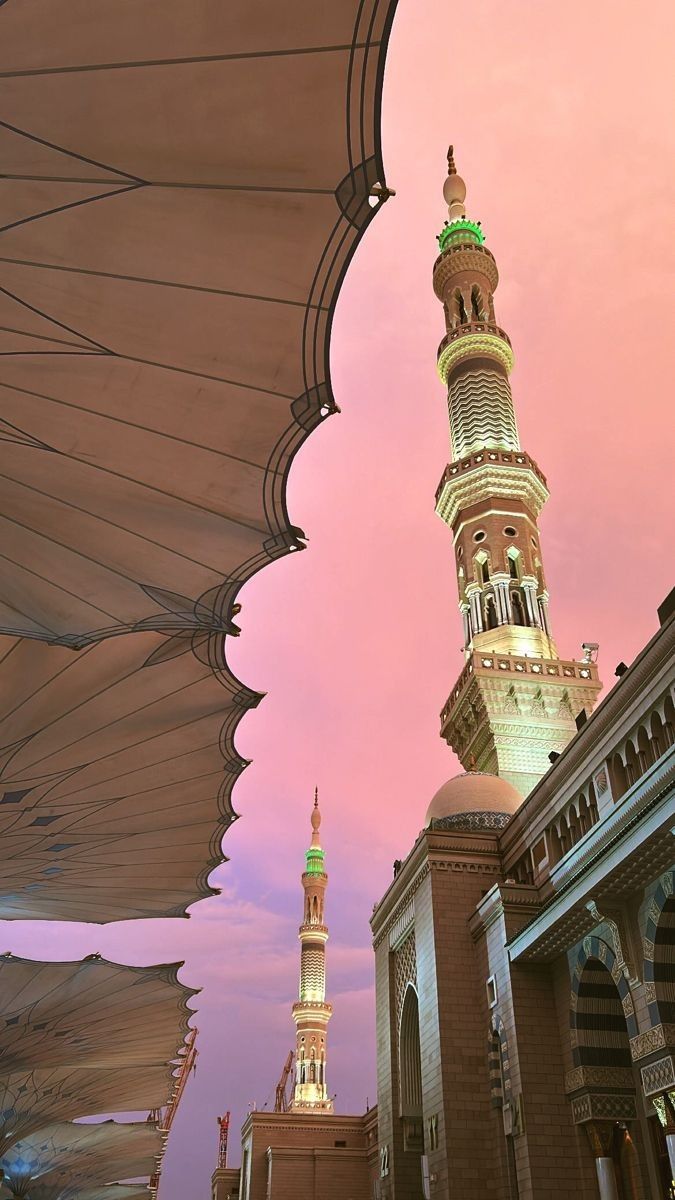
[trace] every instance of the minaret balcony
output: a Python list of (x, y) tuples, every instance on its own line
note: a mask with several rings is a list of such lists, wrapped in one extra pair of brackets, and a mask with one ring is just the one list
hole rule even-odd
[(458, 325), (447, 333), (439, 345), (437, 355), (437, 370), (443, 382), (447, 385), (450, 373), (456, 363), (468, 357), (485, 357), (492, 358), (501, 365), (508, 375), (513, 367), (514, 358), (509, 337), (506, 332), (493, 322), (485, 321), (474, 321)]
[(554, 680), (571, 687), (592, 688), (596, 691), (600, 687), (597, 666), (592, 662), (569, 660), (536, 658), (485, 652), (474, 652), (469, 658), (442, 710), (440, 716), (442, 729), (467, 688), (474, 678), (496, 676), (522, 680), (524, 676), (534, 677), (541, 682)]
[(482, 500), (497, 496), (523, 501), (537, 517), (549, 495), (545, 477), (536, 463), (527, 453), (487, 446), (461, 459), (447, 465), (436, 490), (436, 512), (451, 528), (462, 510)]
[(446, 290), (453, 277), (462, 272), (486, 277), (489, 283), (491, 292), (495, 292), (499, 279), (497, 265), (493, 254), (485, 245), (462, 243), (449, 245), (440, 253), (433, 266), (433, 283), (435, 294), (439, 300), (444, 301)]
[(292, 1012), (295, 1022), (307, 1021), (311, 1023), (316, 1020), (320, 1021), (329, 1019), (332, 1014), (333, 1009), (331, 1004), (324, 1001), (298, 1000), (292, 1005)]
[(299, 927), (299, 939), (304, 942), (320, 942), (326, 944), (329, 934), (328, 928), (324, 925), (312, 923), (305, 923)]

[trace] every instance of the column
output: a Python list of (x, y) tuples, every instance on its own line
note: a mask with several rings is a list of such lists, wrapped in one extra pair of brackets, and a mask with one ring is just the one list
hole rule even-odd
[(675, 1179), (675, 1128), (670, 1132), (666, 1132), (666, 1140), (670, 1163), (672, 1177)]
[(672, 1177), (675, 1179), (675, 1090), (663, 1095), (662, 1099), (663, 1103), (663, 1110), (659, 1112), (659, 1119), (661, 1119), (664, 1126), (664, 1132), (668, 1151)]
[(481, 605), (481, 592), (479, 584), (471, 584), (467, 586), (466, 592), (470, 603), (471, 625), (473, 634), (481, 633), (483, 629), (483, 623)]
[(471, 622), (469, 605), (464, 602), (460, 604), (460, 611), (462, 615), (464, 638), (464, 645), (466, 649), (469, 646), (471, 641)]
[(509, 579), (508, 575), (499, 573), (494, 573), (492, 578), (494, 584), (498, 621), (500, 625), (507, 624), (512, 622), (512, 618), (509, 588)]
[(613, 1159), (610, 1152), (613, 1133), (613, 1126), (611, 1122), (599, 1121), (589, 1121), (585, 1126), (595, 1158), (600, 1200), (619, 1200), (619, 1196)]
[(550, 637), (551, 633), (549, 621), (548, 602), (548, 593), (544, 592), (538, 598), (539, 612), (542, 626), (546, 634)]

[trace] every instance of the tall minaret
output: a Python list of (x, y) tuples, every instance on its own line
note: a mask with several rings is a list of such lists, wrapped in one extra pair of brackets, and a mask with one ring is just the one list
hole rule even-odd
[(561, 751), (576, 731), (575, 719), (582, 709), (590, 713), (600, 688), (592, 647), (581, 661), (559, 660), (552, 636), (538, 517), (548, 495), (546, 480), (534, 460), (521, 449), (509, 380), (514, 358), (508, 336), (496, 323), (493, 297), (499, 279), (495, 259), (486, 245), (481, 226), (467, 217), (465, 207), (466, 185), (457, 173), (451, 146), (444, 191), (449, 217), (438, 239), (440, 252), (433, 269), (434, 292), (444, 307), (446, 333), (438, 349), (438, 370), (447, 392), (452, 458), (436, 492), (436, 511), (452, 531), (467, 662), (441, 714), (441, 733), (466, 768), (503, 775), (525, 795), (550, 766), (549, 752)]
[(299, 999), (293, 1006), (293, 1016), (296, 1026), (296, 1081), (291, 1109), (333, 1111), (333, 1103), (327, 1092), (326, 1073), (327, 1026), (333, 1007), (325, 1001), (325, 949), (328, 933), (324, 920), (324, 899), (328, 879), (324, 869), (324, 854), (320, 839), (321, 814), (318, 803), (318, 791), (315, 791), (314, 805), (311, 817), (312, 833), (311, 845), (306, 854), (306, 869), (302, 876), (304, 895), (304, 916), (299, 931), (301, 946), (301, 958)]

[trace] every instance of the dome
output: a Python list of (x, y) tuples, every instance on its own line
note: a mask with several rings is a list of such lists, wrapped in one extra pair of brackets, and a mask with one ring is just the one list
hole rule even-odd
[(522, 805), (523, 797), (515, 787), (502, 777), (480, 772), (470, 772), (453, 777), (437, 791), (428, 808), (425, 820), (425, 826), (438, 823), (438, 827), (460, 827), (477, 828), (481, 825), (490, 828), (499, 828), (506, 824), (507, 819)]

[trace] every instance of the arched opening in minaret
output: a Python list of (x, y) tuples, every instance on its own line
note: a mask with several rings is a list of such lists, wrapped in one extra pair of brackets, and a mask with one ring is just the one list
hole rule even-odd
[(405, 995), (401, 1015), (399, 1038), (400, 1101), (400, 1109), (404, 1124), (404, 1137), (406, 1150), (423, 1152), (422, 1101), (422, 1084), (419, 1009), (417, 992), (412, 984), (408, 984)]
[(520, 553), (518, 549), (514, 547), (509, 547), (507, 553), (508, 567), (510, 578), (516, 581), (520, 580)]
[(476, 569), (476, 577), (479, 583), (484, 585), (489, 583), (490, 579), (490, 569), (488, 557), (485, 551), (481, 550), (475, 557)]
[(485, 599), (485, 623), (487, 629), (495, 629), (498, 625), (498, 619), (494, 597), (492, 594), (488, 594)]
[(469, 323), (469, 318), (467, 312), (465, 300), (461, 290), (457, 289), (454, 295), (454, 307), (457, 320), (459, 324), (465, 324)]
[(483, 304), (481, 293), (479, 288), (477, 285), (473, 285), (471, 289), (471, 310), (472, 320), (477, 321), (481, 321), (484, 319)]
[(521, 598), (519, 593), (515, 591), (511, 593), (511, 600), (514, 625), (526, 626), (527, 622)]

